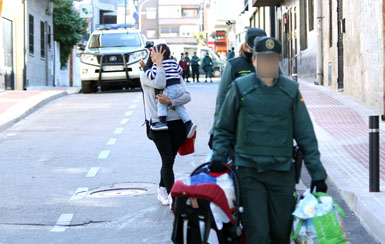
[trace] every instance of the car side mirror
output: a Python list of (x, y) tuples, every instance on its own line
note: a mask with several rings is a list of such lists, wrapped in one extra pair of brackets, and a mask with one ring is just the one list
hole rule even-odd
[(146, 48), (150, 48), (154, 46), (154, 42), (152, 41), (146, 41), (145, 49)]
[(81, 44), (78, 44), (77, 48), (79, 49), (77, 50), (84, 51), (85, 51), (85, 45), (83, 43), (79, 43)]

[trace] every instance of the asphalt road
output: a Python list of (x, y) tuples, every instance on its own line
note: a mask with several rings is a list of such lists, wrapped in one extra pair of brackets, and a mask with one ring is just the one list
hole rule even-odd
[[(154, 244), (170, 243), (173, 216), (168, 207), (161, 206), (156, 198), (157, 187), (159, 180), (160, 158), (153, 143), (146, 138), (141, 93), (137, 91), (131, 92), (116, 92), (90, 94), (75, 94), (53, 102), (6, 131), (0, 134), (0, 153), (1, 157), (0, 170), (0, 193), (2, 197), (0, 203), (0, 244), (69, 243), (84, 243), (103, 244), (107, 243)], [(195, 154), (177, 158), (175, 166), (176, 178), (187, 176), (196, 166), (205, 161), (209, 151), (207, 144), (208, 132), (211, 127), (217, 87), (216, 83), (188, 84), (194, 100), (186, 107), (194, 122), (198, 124), (198, 135)], [(334, 187), (331, 187), (331, 193), (348, 213), (344, 223), (352, 243), (375, 243), (363, 228), (359, 221), (343, 202)], [(305, 186), (309, 184), (309, 176), (304, 173), (303, 180)]]

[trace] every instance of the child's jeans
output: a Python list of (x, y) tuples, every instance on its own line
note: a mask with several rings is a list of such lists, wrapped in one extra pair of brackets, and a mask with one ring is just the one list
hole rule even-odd
[[(175, 84), (170, 86), (169, 86), (164, 89), (163, 94), (164, 95), (170, 99), (174, 99), (179, 97), (183, 95), (185, 92), (185, 88), (183, 85), (179, 84)], [(182, 105), (180, 106), (176, 106), (174, 107), (177, 112), (184, 123), (191, 120), (184, 106)], [(158, 117), (165, 116), (167, 116), (168, 105), (164, 104), (162, 104), (158, 102), (157, 105), (158, 113)]]

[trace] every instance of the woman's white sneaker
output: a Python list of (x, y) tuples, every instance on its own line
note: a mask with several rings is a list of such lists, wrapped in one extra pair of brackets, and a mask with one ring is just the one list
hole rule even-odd
[(168, 205), (168, 195), (167, 191), (165, 187), (159, 187), (158, 190), (158, 199), (161, 203), (163, 205)]

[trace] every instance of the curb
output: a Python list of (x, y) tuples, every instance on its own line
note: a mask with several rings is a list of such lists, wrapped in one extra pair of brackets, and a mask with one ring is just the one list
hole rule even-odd
[(42, 100), (35, 104), (25, 111), (20, 115), (3, 124), (0, 124), (0, 132), (2, 132), (9, 128), (18, 122), (30, 115), (49, 103), (60, 98), (65, 96), (70, 95), (67, 91), (64, 91), (62, 92), (46, 98)]
[(328, 175), (328, 179), (336, 188), (339, 192), (346, 203), (356, 215), (365, 229), (378, 243), (385, 244), (385, 235), (384, 228), (385, 230), (384, 215), (383, 217), (378, 211), (376, 215), (375, 209), (375, 205), (371, 206), (371, 203), (367, 200), (373, 200), (372, 198), (375, 193), (359, 194), (363, 192), (350, 191), (339, 186), (336, 179), (330, 175)]

